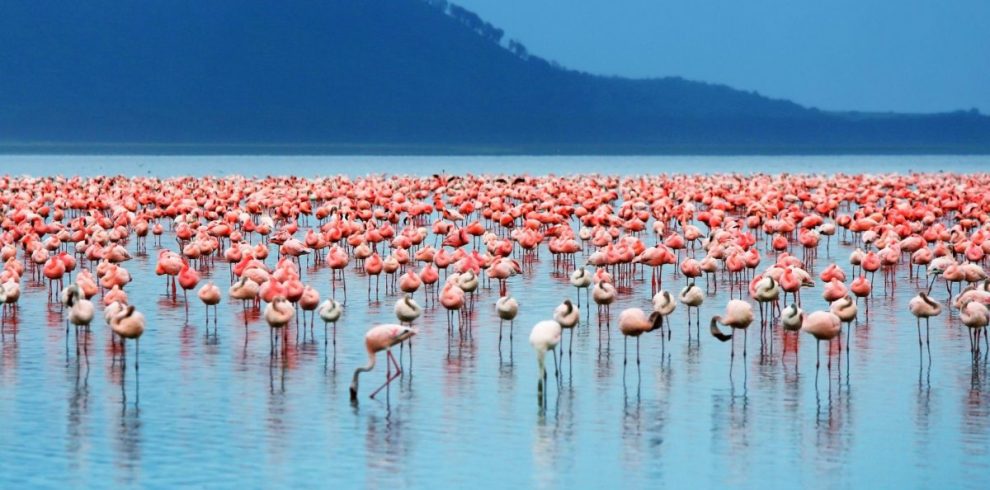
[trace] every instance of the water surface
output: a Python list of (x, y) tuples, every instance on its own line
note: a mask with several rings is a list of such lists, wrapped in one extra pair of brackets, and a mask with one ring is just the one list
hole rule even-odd
[[(67, 337), (58, 305), (47, 305), (44, 285), (25, 279), (18, 319), (7, 323), (0, 349), (0, 487), (210, 486), (239, 488), (343, 485), (347, 488), (452, 486), (566, 488), (672, 486), (678, 488), (730, 486), (769, 488), (822, 487), (982, 487), (990, 458), (990, 373), (986, 360), (972, 362), (964, 329), (954, 311), (932, 320), (931, 362), (920, 359), (914, 321), (906, 303), (922, 286), (901, 266), (895, 287), (886, 294), (879, 280), (868, 310), (852, 328), (851, 350), (833, 354), (829, 372), (823, 348), (821, 370), (816, 372), (814, 339), (774, 333), (762, 345), (758, 329), (748, 332), (747, 358), (737, 357), (730, 372), (729, 344), (689, 333), (683, 308), (672, 314), (673, 339), (664, 345), (656, 335), (641, 339), (641, 366), (623, 366), (623, 338), (615, 331), (599, 330), (594, 310), (576, 331), (572, 356), (565, 361), (560, 388), (551, 383), (545, 408), (536, 403), (536, 361), (527, 340), (530, 327), (575, 293), (564, 275), (553, 273), (549, 253), (508, 286), (522, 304), (511, 341), (507, 329), (500, 348), (494, 304), (498, 288), (479, 290), (471, 338), (448, 337), (443, 308), (426, 310), (405, 375), (376, 401), (365, 395), (384, 380), (383, 364), (363, 379), (360, 403), (351, 405), (347, 392), (353, 369), (366, 361), (362, 336), (372, 324), (393, 321), (394, 294), (369, 302), (365, 274), (349, 269), (347, 311), (338, 326), (336, 350), (324, 346), (323, 325), (316, 325), (314, 336), (292, 333), (285, 357), (270, 357), (268, 326), (254, 312), (245, 317), (224, 298), (215, 336), (206, 334), (202, 306), (193, 299), (187, 319), (182, 299), (167, 299), (161, 278), (153, 274), (155, 248), (125, 264), (135, 278), (127, 288), (131, 300), (149, 319), (141, 344), (140, 371), (136, 376), (130, 351), (127, 372), (111, 364), (108, 332), (99, 313), (89, 336)], [(987, 157), (559, 157), (443, 157), (2, 157), (0, 169), (15, 174), (316, 174), (384, 172), (528, 172), (533, 173), (723, 171), (797, 172), (947, 170), (964, 172), (989, 169)], [(649, 307), (649, 277), (621, 293), (612, 316), (628, 306)], [(837, 260), (845, 269), (851, 247), (834, 239), (821, 251), (814, 272)], [(720, 312), (730, 297), (721, 285), (703, 304), (702, 319)], [(302, 280), (330, 294), (329, 271), (309, 266)], [(806, 310), (825, 309), (819, 287), (803, 294)], [(679, 289), (685, 281), (668, 269), (662, 278), (666, 288)], [(211, 277), (226, 290), (228, 270), (219, 262)], [(945, 288), (936, 287), (936, 300), (946, 300)]]
[(505, 173), (539, 175), (554, 174), (562, 175), (596, 173), (607, 174), (708, 173), (726, 172), (763, 173), (873, 173), (925, 171), (982, 172), (990, 168), (990, 155), (869, 155), (679, 156), (365, 156), (193, 155), (26, 155), (0, 154), (0, 171), (14, 175), (125, 175), (129, 176), (232, 175), (260, 176), (289, 174), (308, 177), (332, 174), (363, 175), (371, 173), (405, 174), (462, 173)]

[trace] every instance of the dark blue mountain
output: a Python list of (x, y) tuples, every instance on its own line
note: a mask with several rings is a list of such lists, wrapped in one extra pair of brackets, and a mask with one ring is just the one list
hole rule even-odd
[(46, 145), (145, 144), (176, 148), (227, 145), (268, 145), (288, 151), (362, 151), (629, 152), (684, 151), (990, 151), (990, 119), (971, 111), (928, 115), (829, 113), (723, 86), (671, 78), (637, 80), (600, 76), (569, 70), (534, 55), (471, 12), (436, 0), (217, 1), (211, 0), (77, 1), (10, 0), (0, 3), (0, 144), (8, 149), (42, 148)]

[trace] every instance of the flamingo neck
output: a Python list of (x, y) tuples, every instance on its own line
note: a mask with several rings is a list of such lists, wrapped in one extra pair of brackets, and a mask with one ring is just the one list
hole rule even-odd
[(651, 327), (649, 331), (654, 331), (661, 328), (663, 320), (663, 316), (658, 313), (655, 313)]
[(369, 350), (368, 352), (369, 360), (367, 365), (359, 367), (355, 370), (350, 388), (351, 398), (356, 399), (357, 392), (359, 384), (359, 373), (372, 371), (376, 364), (376, 358), (375, 353)]

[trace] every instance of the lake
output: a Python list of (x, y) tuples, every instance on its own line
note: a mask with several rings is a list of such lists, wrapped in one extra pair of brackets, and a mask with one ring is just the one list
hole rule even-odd
[[(448, 336), (443, 308), (426, 308), (411, 358), (402, 360), (406, 373), (374, 401), (366, 394), (384, 378), (383, 364), (363, 377), (360, 401), (353, 405), (347, 396), (353, 370), (366, 362), (362, 336), (371, 325), (394, 321), (395, 293), (369, 299), (365, 273), (349, 266), (347, 309), (337, 327), (337, 347), (326, 346), (319, 318), (312, 337), (291, 326), (287, 352), (280, 358), (270, 357), (268, 325), (254, 312), (245, 317), (227, 298), (228, 268), (218, 260), (211, 277), (224, 292), (216, 335), (206, 333), (203, 306), (191, 295), (188, 318), (182, 298), (166, 297), (162, 278), (153, 274), (156, 251), (149, 240), (149, 252), (125, 264), (135, 279), (126, 287), (131, 300), (149, 319), (141, 341), (140, 372), (111, 366), (110, 337), (99, 312), (88, 335), (67, 337), (59, 305), (47, 304), (44, 284), (25, 275), (18, 319), (5, 327), (0, 353), (0, 487), (319, 487), (642, 488), (646, 487), (845, 488), (983, 488), (990, 456), (990, 370), (985, 358), (974, 363), (956, 310), (931, 320), (931, 358), (921, 357), (908, 300), (926, 285), (899, 266), (894, 290), (886, 294), (879, 281), (868, 309), (851, 328), (850, 348), (816, 371), (814, 338), (773, 331), (762, 344), (757, 326), (748, 333), (747, 358), (737, 356), (730, 372), (729, 347), (708, 335), (706, 321), (723, 310), (729, 294), (725, 284), (712, 290), (701, 309), (701, 334), (689, 333), (682, 305), (672, 316), (672, 339), (664, 345), (655, 334), (641, 339), (641, 366), (623, 366), (623, 337), (614, 329), (619, 310), (629, 307), (649, 308), (649, 279), (636, 279), (612, 307), (612, 331), (599, 329), (595, 312), (584, 311), (558, 385), (551, 380), (545, 407), (536, 402), (536, 360), (528, 341), (529, 329), (575, 292), (564, 274), (555, 273), (544, 242), (540, 261), (508, 283), (522, 306), (510, 341), (508, 329), (500, 345), (495, 303), (498, 287), (480, 289), (472, 319), (473, 337)], [(988, 156), (495, 157), (45, 156), (2, 155), (0, 169), (12, 175), (314, 175), (386, 173), (454, 173), (605, 174), (751, 172), (831, 173), (935, 171), (984, 172), (990, 169)], [(813, 265), (816, 274), (835, 261), (847, 270), (852, 244), (842, 244), (835, 235)], [(304, 260), (303, 282), (316, 286), (324, 298), (330, 294), (330, 272)], [(826, 308), (820, 285), (803, 297), (806, 311)], [(685, 279), (666, 267), (664, 286), (679, 290)], [(945, 287), (935, 286), (934, 299), (946, 301)], [(168, 231), (161, 242), (176, 247)]]

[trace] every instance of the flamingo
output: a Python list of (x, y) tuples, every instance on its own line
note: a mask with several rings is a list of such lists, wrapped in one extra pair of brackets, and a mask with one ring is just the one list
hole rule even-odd
[(929, 325), (931, 317), (940, 315), (942, 309), (940, 304), (932, 300), (925, 291), (923, 291), (909, 301), (909, 310), (916, 318), (916, 322), (919, 345), (919, 350), (922, 344), (920, 321), (923, 317), (926, 321), (926, 342), (928, 346), (930, 357), (930, 334)]
[(309, 312), (310, 318), (309, 326), (311, 334), (314, 326), (316, 311), (320, 303), (320, 293), (315, 289), (308, 285), (304, 285), (302, 292), (297, 301), (299, 307), (303, 313), (303, 327), (305, 327), (306, 312)]
[(861, 267), (864, 271), (870, 273), (870, 285), (872, 289), (875, 272), (881, 268), (881, 259), (879, 255), (871, 250), (863, 257)]
[(53, 256), (44, 262), (43, 271), (43, 275), (49, 280), (48, 291), (48, 298), (51, 302), (55, 289), (54, 283), (59, 282), (59, 287), (61, 289), (62, 279), (66, 271), (65, 263), (57, 256)]
[(171, 284), (171, 293), (174, 298), (177, 292), (174, 278), (179, 274), (183, 266), (183, 261), (180, 255), (167, 249), (162, 249), (159, 253), (156, 268), (156, 274), (166, 276), (166, 293), (168, 294), (169, 285)]
[(337, 277), (339, 274), (342, 284), (343, 298), (346, 303), (346, 281), (344, 271), (349, 263), (350, 259), (346, 252), (338, 245), (333, 245), (327, 253), (327, 262), (331, 269), (332, 296), (335, 298)]
[[(452, 333), (453, 320), (454, 316), (454, 312), (460, 312), (465, 303), (464, 291), (456, 284), (452, 282), (448, 282), (441, 291), (440, 300), (442, 306), (447, 310), (448, 330), (448, 334)], [(463, 329), (463, 326), (459, 324), (459, 329)]]
[[(803, 318), (801, 330), (815, 337), (818, 342), (816, 342), (816, 371), (820, 366), (820, 342), (823, 340), (830, 341), (840, 335), (841, 331), (840, 318), (828, 311), (816, 311)], [(829, 357), (828, 364), (829, 370), (831, 366), (831, 357)]]
[(847, 349), (850, 341), (849, 331), (852, 322), (856, 320), (858, 311), (855, 301), (854, 302), (848, 294), (830, 304), (829, 311), (840, 319), (842, 323), (846, 324), (847, 340)]
[(782, 311), (781, 316), (781, 326), (786, 331), (795, 332), (800, 330), (803, 321), (804, 311), (795, 304), (793, 303)]
[(572, 352), (574, 329), (579, 322), (580, 314), (580, 310), (572, 304), (569, 299), (565, 299), (554, 311), (553, 319), (559, 324), (561, 328), (568, 329), (571, 331), (568, 354), (570, 356)]
[(592, 278), (585, 268), (581, 267), (573, 271), (570, 277), (570, 282), (577, 290), (577, 306), (580, 307), (580, 290), (584, 289), (586, 293), (586, 298), (589, 293), (588, 289), (592, 282)]
[(623, 366), (627, 365), (627, 346), (629, 337), (636, 337), (637, 368), (640, 364), (639, 347), (639, 339), (642, 334), (662, 328), (663, 315), (655, 311), (648, 317), (642, 309), (636, 308), (630, 308), (622, 311), (619, 316), (618, 323), (619, 330), (624, 336), (624, 355)]
[(990, 321), (990, 311), (987, 306), (979, 302), (971, 300), (962, 305), (960, 309), (960, 318), (962, 322), (969, 330), (969, 334), (971, 345), (971, 351), (975, 354), (980, 351), (979, 340), (980, 329), (985, 329)]
[(837, 277), (833, 277), (825, 286), (822, 297), (830, 304), (838, 300), (847, 296), (848, 289)]
[[(857, 303), (859, 298), (868, 298), (871, 294), (872, 288), (871, 283), (867, 280), (865, 276), (861, 275), (853, 280), (849, 288), (857, 298)], [(869, 303), (868, 299), (864, 299), (867, 315), (869, 314)]]
[[(254, 302), (258, 299), (260, 292), (260, 285), (248, 277), (242, 277), (237, 282), (230, 287), (228, 293), (231, 298), (242, 301), (242, 310), (246, 311), (246, 305), (248, 301)], [(246, 314), (245, 316), (245, 322), (247, 321)]]
[(69, 308), (68, 320), (73, 326), (88, 328), (94, 316), (94, 306), (92, 302), (82, 297), (81, 291), (77, 285), (71, 284), (64, 289), (61, 295), (64, 306)]
[(9, 279), (0, 286), (0, 301), (3, 305), (4, 319), (9, 309), (10, 310), (17, 311), (18, 307), (18, 303), (21, 293), (20, 284), (16, 281)]
[(202, 301), (206, 309), (206, 320), (209, 321), (209, 314), (210, 306), (213, 306), (214, 310), (214, 325), (217, 321), (217, 306), (220, 302), (221, 298), (221, 294), (219, 289), (211, 280), (201, 287), (197, 293), (198, 298)]
[[(742, 329), (744, 333), (743, 348), (743, 357), (746, 357), (746, 329), (752, 323), (754, 315), (750, 304), (741, 300), (730, 300), (723, 315), (717, 315), (712, 317), (710, 325), (710, 331), (713, 337), (723, 342), (734, 338), (733, 334), (725, 334), (720, 331), (718, 327), (719, 322), (734, 329)], [(730, 353), (730, 358), (734, 358), (734, 339)]]
[(765, 316), (765, 304), (767, 304), (766, 309), (772, 313), (772, 309), (777, 303), (780, 293), (780, 289), (777, 283), (771, 276), (759, 276), (755, 277), (750, 286), (750, 295), (757, 303), (760, 311), (761, 323), (761, 331), (767, 324)]
[(432, 290), (435, 299), (436, 293), (436, 285), (439, 280), (439, 274), (435, 268), (428, 262), (421, 270), (418, 275), (424, 286), (424, 300), (429, 306), (429, 298), (431, 290)]
[(512, 340), (514, 319), (517, 315), (519, 306), (517, 300), (510, 295), (499, 297), (496, 303), (496, 311), (500, 319), (499, 340), (499, 345), (501, 345), (503, 321), (510, 321), (510, 344)]
[(546, 381), (545, 356), (547, 351), (551, 351), (554, 356), (555, 377), (559, 378), (559, 369), (557, 365), (558, 358), (557, 357), (556, 348), (560, 343), (562, 335), (562, 328), (560, 324), (553, 320), (545, 320), (535, 324), (531, 332), (529, 340), (536, 353), (538, 366), (538, 399), (542, 402), (545, 398), (546, 391), (545, 388)]
[(599, 330), (601, 326), (603, 311), (609, 325), (610, 323), (610, 305), (616, 300), (616, 289), (611, 283), (602, 281), (597, 281), (594, 286), (591, 293), (592, 298), (598, 307), (598, 318)]
[[(142, 313), (138, 312), (133, 305), (120, 308), (118, 313), (110, 317), (110, 326), (114, 334), (120, 338), (122, 347), (125, 345), (126, 338), (135, 340), (135, 370), (139, 370), (139, 340), (145, 329), (145, 318)], [(126, 367), (126, 360), (123, 365)]]
[(328, 299), (322, 302), (316, 311), (324, 322), (325, 330), (325, 347), (327, 344), (327, 324), (332, 323), (334, 326), (333, 341), (334, 349), (336, 344), (336, 323), (342, 315), (343, 311), (343, 304), (333, 299)]
[[(357, 396), (359, 384), (359, 377), (361, 373), (373, 370), (376, 364), (376, 354), (382, 350), (386, 351), (386, 360), (387, 370), (385, 383), (370, 394), (370, 398), (374, 398), (377, 393), (388, 386), (395, 379), (402, 375), (402, 371), (400, 366), (393, 356), (390, 349), (395, 345), (410, 339), (418, 333), (416, 329), (402, 325), (384, 324), (372, 328), (365, 334), (365, 345), (369, 360), (367, 365), (357, 368), (354, 372), (352, 382), (350, 386), (350, 397), (352, 402), (357, 400)], [(393, 365), (396, 371), (394, 376), (391, 372)]]
[[(694, 282), (691, 282), (680, 291), (678, 298), (680, 302), (686, 306), (688, 317), (689, 335), (690, 333), (691, 308), (699, 309), (704, 300), (704, 294), (701, 289), (696, 286)], [(700, 310), (696, 315), (696, 323), (700, 325)]]
[(795, 267), (787, 267), (779, 279), (780, 288), (785, 292), (784, 297), (785, 303), (787, 298), (786, 293), (791, 293), (793, 301), (800, 305), (800, 289), (802, 285), (800, 278), (795, 271)]
[[(654, 296), (652, 300), (653, 311), (661, 316), (661, 322), (669, 316), (676, 308), (676, 303), (672, 295), (668, 291), (661, 289)], [(670, 340), (672, 333), (668, 322), (667, 333), (667, 339)], [(661, 339), (663, 336), (661, 331), (661, 333)]]
[(416, 273), (414, 270), (410, 269), (399, 278), (399, 288), (402, 292), (411, 294), (416, 292), (422, 284), (422, 279)]
[(195, 270), (190, 268), (187, 262), (183, 258), (182, 267), (177, 277), (180, 286), (183, 291), (185, 311), (188, 318), (188, 306), (187, 291), (196, 287), (200, 280), (200, 274)]
[(272, 302), (268, 304), (264, 312), (264, 318), (270, 328), (271, 354), (275, 354), (278, 339), (274, 332), (283, 328), (295, 317), (295, 310), (289, 303), (286, 297), (280, 295), (273, 298)]
[(370, 255), (364, 262), (364, 269), (368, 278), (368, 293), (369, 301), (371, 301), (370, 291), (371, 289), (371, 278), (373, 275), (376, 279), (376, 293), (375, 300), (378, 301), (378, 296), (380, 275), (384, 267), (384, 263), (376, 251)]
[(470, 299), (467, 303), (471, 311), (473, 311), (473, 307), (474, 295), (479, 285), (478, 277), (473, 270), (469, 270), (456, 276), (458, 286)]

